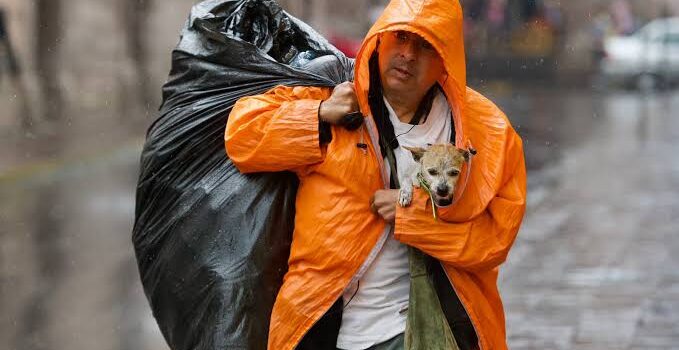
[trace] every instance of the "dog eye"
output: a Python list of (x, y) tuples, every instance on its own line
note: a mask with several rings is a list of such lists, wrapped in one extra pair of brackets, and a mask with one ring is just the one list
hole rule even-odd
[(452, 170), (448, 172), (448, 176), (454, 177), (452, 176), (458, 176), (460, 172), (457, 170)]
[(433, 169), (429, 169), (428, 171), (429, 175), (433, 176), (437, 176), (439, 174), (437, 170)]

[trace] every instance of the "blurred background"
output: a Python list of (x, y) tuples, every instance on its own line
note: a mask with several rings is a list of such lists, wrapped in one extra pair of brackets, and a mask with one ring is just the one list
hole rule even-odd
[[(679, 0), (463, 0), (469, 84), (491, 98), (505, 111), (523, 138), (529, 173), (529, 205), (524, 224), (501, 275), (500, 286), (507, 314), (508, 339), (511, 349), (679, 349), (679, 117), (679, 93), (675, 89), (679, 76), (679, 19)], [(56, 349), (167, 350), (140, 286), (131, 240), (138, 160), (146, 129), (157, 115), (161, 87), (169, 71), (171, 51), (194, 0), (0, 0), (0, 349)], [(354, 55), (363, 37), (386, 3), (381, 0), (280, 0), (286, 10), (311, 24), (348, 55)]]

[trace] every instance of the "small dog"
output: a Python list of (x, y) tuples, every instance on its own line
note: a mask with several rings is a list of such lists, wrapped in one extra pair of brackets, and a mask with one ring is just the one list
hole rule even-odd
[(401, 187), (399, 195), (399, 206), (406, 207), (412, 202), (413, 186), (420, 187), (420, 185), (426, 186), (430, 192), (436, 206), (446, 206), (453, 203), (453, 197), (463, 164), (469, 160), (473, 151), (456, 148), (454, 144), (434, 144), (427, 148), (413, 147), (405, 147), (403, 148), (411, 152), (416, 163), (399, 177)]

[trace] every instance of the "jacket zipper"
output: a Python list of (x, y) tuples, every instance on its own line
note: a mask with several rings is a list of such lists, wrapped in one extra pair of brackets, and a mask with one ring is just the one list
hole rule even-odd
[(457, 290), (445, 267), (442, 262), (438, 261), (447, 279), (460, 302), (469, 318), (472, 325), (477, 336), (478, 342), (479, 350), (483, 350), (483, 348), (481, 340), (481, 336), (475, 323), (474, 319), (469, 312), (467, 307), (464, 302), (459, 296), (460, 295)]
[[(366, 117), (364, 121), (364, 125), (367, 125), (367, 131), (370, 138), (373, 150), (377, 158), (383, 183), (383, 188), (388, 189), (389, 187), (389, 182), (383, 162), (381, 157), (382, 157), (379, 147), (375, 147), (379, 144), (376, 127), (372, 118)], [(382, 234), (377, 242), (364, 262), (359, 268), (350, 281), (349, 286), (359, 280), (368, 268), (379, 252), (384, 244), (388, 236), (392, 229), (391, 225), (387, 224), (384, 229)], [(360, 132), (361, 143), (363, 139), (364, 129), (362, 127)]]
[[(352, 277), (348, 284), (343, 288), (341, 294), (331, 300), (336, 300), (342, 297), (347, 288), (357, 282), (367, 270), (375, 259), (382, 248), (392, 230), (392, 226), (388, 224), (385, 227), (380, 237), (375, 245), (370, 252), (367, 258)], [(379, 145), (377, 138), (375, 122), (370, 118), (366, 117), (363, 125), (367, 124), (367, 131), (371, 141), (373, 150), (377, 158), (381, 176), (383, 181), (383, 188), (389, 188), (389, 181), (384, 166), (379, 148), (374, 145)], [(293, 347), (293, 349), (297, 347), (299, 343), (308, 333), (323, 317), (327, 313), (334, 303), (334, 301), (328, 308), (324, 310), (320, 317), (314, 321), (311, 325), (303, 334)], [(362, 127), (360, 130), (362, 143), (364, 130)]]
[(336, 300), (343, 296), (347, 288), (355, 283), (359, 280), (367, 270), (376, 257), (386, 241), (388, 235), (391, 231), (391, 225), (387, 225), (384, 230), (380, 238), (369, 254), (364, 262), (353, 276), (349, 283), (344, 287), (339, 295), (332, 299), (333, 301), (328, 308), (325, 309), (319, 318), (314, 321), (311, 325), (303, 334), (294, 346), (293, 349), (296, 348), (299, 343), (318, 322), (322, 319), (332, 306)]

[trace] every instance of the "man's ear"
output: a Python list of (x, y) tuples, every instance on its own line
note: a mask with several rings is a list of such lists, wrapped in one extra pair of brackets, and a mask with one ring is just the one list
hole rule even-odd
[(419, 147), (408, 147), (404, 146), (403, 148), (411, 152), (415, 161), (418, 162), (419, 162), (423, 155), (426, 151), (426, 149)]

